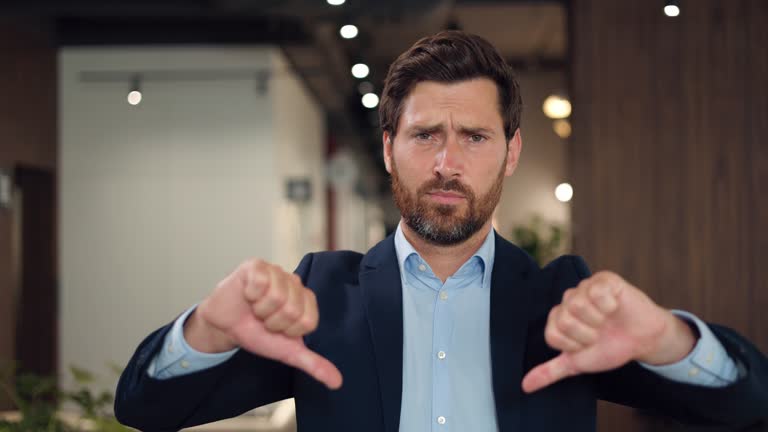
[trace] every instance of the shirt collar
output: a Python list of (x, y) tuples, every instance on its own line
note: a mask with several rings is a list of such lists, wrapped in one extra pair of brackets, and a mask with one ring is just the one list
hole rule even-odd
[[(495, 249), (495, 230), (492, 228), (482, 244), (478, 249), (459, 269), (457, 273), (462, 272), (466, 263), (477, 257), (478, 257), (482, 263), (483, 272), (482, 281), (483, 287), (490, 287), (490, 274), (494, 265)], [(397, 227), (394, 239), (395, 246), (398, 263), (401, 275), (405, 275), (405, 261), (412, 255), (417, 255), (421, 260), (421, 257), (410, 242), (406, 239), (401, 227), (402, 221)]]

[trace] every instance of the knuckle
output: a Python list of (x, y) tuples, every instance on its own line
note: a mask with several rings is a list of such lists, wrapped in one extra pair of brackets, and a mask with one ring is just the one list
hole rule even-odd
[(309, 315), (305, 314), (301, 320), (301, 325), (307, 332), (311, 332), (317, 329), (318, 323), (318, 319), (316, 315)]
[(274, 288), (276, 289), (270, 289), (267, 294), (265, 300), (270, 304), (274, 306), (280, 307), (285, 304), (287, 296), (286, 292), (282, 289)]
[(291, 321), (295, 321), (299, 319), (301, 316), (301, 312), (297, 307), (292, 305), (288, 305), (282, 309), (282, 315), (287, 319)]
[(547, 323), (551, 324), (552, 323), (556, 320), (558, 312), (558, 308), (561, 306), (556, 306), (550, 310), (549, 315), (548, 313)]
[(568, 304), (568, 309), (573, 312), (577, 313), (581, 313), (585, 311), (586, 307), (586, 304), (582, 298), (576, 297), (571, 300)]
[(562, 296), (563, 302), (568, 300), (574, 293), (574, 288), (569, 288), (564, 291)]
[(602, 284), (594, 284), (596, 285), (592, 285), (588, 291), (588, 295), (589, 295), (591, 299), (596, 300), (605, 295), (606, 294), (606, 290), (604, 285)]
[(549, 345), (554, 346), (559, 344), (560, 340), (560, 339), (556, 331), (553, 327), (548, 327), (545, 331), (545, 340)]
[(258, 258), (250, 258), (242, 262), (240, 267), (245, 269), (250, 270), (263, 266), (265, 262), (262, 259)]
[(575, 320), (568, 315), (564, 314), (559, 317), (558, 322), (558, 328), (562, 331), (566, 333), (572, 332), (576, 328), (577, 324)]

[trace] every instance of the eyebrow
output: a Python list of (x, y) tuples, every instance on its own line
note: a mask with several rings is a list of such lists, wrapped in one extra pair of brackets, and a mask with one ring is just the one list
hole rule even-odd
[[(440, 124), (428, 125), (415, 125), (411, 126), (406, 129), (407, 133), (427, 133), (442, 132), (445, 128), (443, 124), (439, 123)], [(459, 132), (465, 135), (483, 134), (486, 135), (495, 135), (495, 133), (492, 129), (484, 127), (467, 127), (463, 126), (459, 128)]]

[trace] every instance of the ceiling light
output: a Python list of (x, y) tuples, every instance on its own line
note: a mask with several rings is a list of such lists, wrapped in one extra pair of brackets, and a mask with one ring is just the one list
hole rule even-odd
[(351, 71), (352, 75), (357, 78), (364, 78), (368, 76), (369, 72), (369, 67), (365, 64), (361, 63), (358, 63), (353, 66), (352, 65)]
[(558, 119), (553, 121), (553, 129), (556, 134), (562, 139), (566, 139), (570, 136), (572, 132), (572, 128), (570, 122), (566, 119)]
[(131, 88), (127, 96), (127, 100), (129, 104), (135, 106), (139, 104), (142, 100), (142, 93), (140, 89), (140, 79), (137, 75), (132, 82)]
[(349, 24), (342, 26), (339, 31), (341, 36), (345, 39), (350, 39), (355, 38), (358, 34), (358, 29), (355, 25)]
[(367, 108), (374, 108), (378, 105), (379, 101), (379, 97), (374, 93), (368, 93), (364, 95), (363, 95), (361, 101), (362, 99), (362, 104)]
[(562, 202), (568, 202), (572, 199), (573, 195), (573, 190), (572, 186), (568, 183), (562, 183), (556, 187), (555, 191), (555, 195), (558, 200)]
[(572, 108), (569, 100), (564, 95), (554, 94), (546, 98), (543, 104), (542, 109), (546, 116), (552, 119), (561, 119), (570, 116)]
[(676, 17), (680, 14), (680, 10), (679, 5), (677, 0), (667, 0), (664, 9), (664, 13), (669, 17)]
[(330, 5), (335, 6), (339, 6), (344, 4), (345, 2), (345, 0), (327, 0), (327, 3)]

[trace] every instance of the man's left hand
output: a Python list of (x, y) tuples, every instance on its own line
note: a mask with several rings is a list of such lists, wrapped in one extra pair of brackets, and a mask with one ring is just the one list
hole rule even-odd
[(562, 302), (550, 311), (545, 331), (545, 340), (553, 348), (562, 352), (559, 356), (532, 369), (523, 379), (522, 386), (525, 392), (531, 393), (565, 378), (580, 374), (608, 371), (622, 366), (631, 361), (638, 361), (654, 365), (672, 364), (685, 358), (695, 345), (696, 337), (690, 327), (670, 312), (654, 303), (648, 296), (616, 274), (609, 272), (599, 272), (564, 293)]

